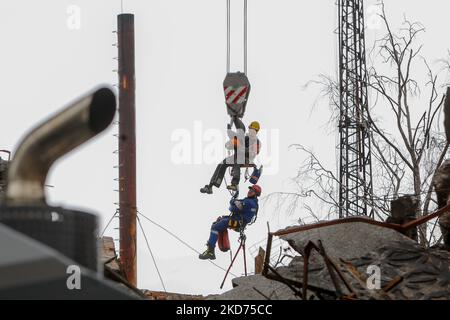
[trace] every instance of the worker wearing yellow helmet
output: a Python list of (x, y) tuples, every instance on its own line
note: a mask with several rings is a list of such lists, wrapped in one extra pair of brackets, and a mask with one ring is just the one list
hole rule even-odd
[(258, 121), (255, 121), (251, 122), (251, 123), (248, 128), (251, 129), (255, 130), (258, 133), (260, 129), (260, 123)]
[(260, 130), (260, 125), (258, 121), (253, 121), (249, 126), (249, 131), (248, 133), (245, 141), (248, 154), (248, 159), (250, 163), (254, 163), (253, 162), (255, 158), (260, 152), (261, 145), (260, 141), (257, 137), (257, 135)]
[[(240, 140), (237, 135), (233, 132), (230, 134), (229, 132), (229, 135), (230, 139), (229, 144), (226, 145), (228, 149), (239, 148), (242, 142)], [(260, 125), (258, 121), (254, 121), (248, 126), (249, 132), (249, 134), (252, 134), (255, 138), (256, 136), (260, 129)], [(253, 134), (251, 130), (255, 130), (255, 132)], [(259, 152), (260, 151), (256, 152), (259, 153)]]
[(219, 188), (226, 172), (227, 167), (232, 166), (232, 179), (231, 183), (227, 188), (232, 191), (237, 191), (240, 179), (240, 170), (242, 165), (253, 164), (255, 157), (259, 154), (261, 145), (257, 135), (260, 130), (260, 123), (254, 120), (248, 127), (248, 134), (243, 134), (245, 130), (245, 126), (240, 126), (236, 125), (237, 128), (244, 128), (243, 132), (233, 132), (229, 126), (228, 133), (230, 140), (226, 145), (227, 149), (234, 150), (234, 154), (226, 158), (220, 163), (218, 165), (208, 185), (200, 189), (201, 194), (202, 193), (212, 194), (212, 187), (215, 186)]

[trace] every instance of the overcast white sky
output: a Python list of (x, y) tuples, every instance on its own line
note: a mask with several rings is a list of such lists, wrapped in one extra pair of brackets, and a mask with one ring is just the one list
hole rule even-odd
[[(199, 188), (208, 182), (215, 164), (175, 164), (171, 157), (176, 142), (171, 140), (173, 134), (183, 128), (192, 134), (192, 142), (203, 148), (202, 135), (209, 129), (221, 130), (224, 136), (227, 119), (221, 83), (225, 77), (226, 23), (225, 0), (124, 0), (124, 12), (135, 13), (136, 36), (138, 207), (140, 211), (168, 228), (200, 251), (204, 249), (211, 223), (218, 216), (226, 213), (229, 195), (223, 188), (208, 196), (199, 193)], [(14, 150), (21, 136), (35, 124), (80, 94), (101, 83), (113, 84), (117, 82), (116, 65), (115, 29), (120, 0), (39, 0), (1, 0), (0, 38), (3, 46), (0, 52), (1, 86), (0, 149)], [(249, 36), (248, 76), (253, 86), (244, 121), (260, 120), (263, 128), (275, 133), (276, 140), (262, 139), (267, 150), (279, 150), (268, 155), (278, 161), (278, 168), (262, 178), (261, 185), (265, 193), (289, 190), (289, 178), (293, 176), (301, 158), (295, 151), (288, 151), (288, 145), (301, 143), (313, 149), (331, 168), (335, 168), (335, 134), (324, 126), (328, 116), (326, 100), (310, 115), (311, 107), (317, 97), (317, 89), (302, 90), (303, 85), (321, 73), (333, 75), (336, 70), (336, 37), (333, 32), (337, 25), (337, 10), (333, 0), (308, 1), (296, 0), (249, 0)], [(106, 133), (57, 163), (49, 175), (48, 184), (55, 186), (47, 191), (50, 204), (84, 209), (97, 213), (102, 227), (114, 213), (118, 194), (114, 192), (117, 158), (113, 154), (117, 143), (113, 135), (118, 129), (112, 126)], [(188, 293), (217, 293), (224, 273), (207, 262), (199, 261), (196, 254), (151, 224), (143, 221), (150, 243), (159, 263), (167, 290)], [(420, 20), (428, 30), (420, 39), (425, 45), (423, 53), (432, 62), (444, 57), (449, 46), (446, 24), (449, 6), (448, 1), (386, 0), (386, 10), (396, 27), (405, 13), (414, 20)], [(266, 221), (270, 221), (272, 230), (294, 223), (301, 212), (292, 217), (276, 215), (268, 208), (262, 207), (257, 225), (248, 229), (248, 245), (264, 240), (266, 233)], [(139, 287), (155, 290), (162, 289), (143, 239), (139, 234), (138, 267)], [(241, 58), (240, 12), (234, 10), (232, 70), (242, 70)], [(80, 8), (80, 29), (72, 30), (66, 25), (70, 15), (67, 11), (72, 4)], [(372, 27), (367, 30), (368, 44), (383, 31)], [(229, 255), (219, 253), (217, 263), (225, 267), (229, 264)], [(371, 21), (371, 5), (377, 1), (367, 0), (366, 4), (366, 21)], [(117, 222), (105, 233), (117, 238)], [(234, 274), (242, 273), (242, 261), (237, 261)], [(243, 0), (232, 0), (235, 9)], [(238, 245), (234, 233), (231, 245)], [(200, 124), (200, 135), (193, 129)], [(253, 271), (253, 258), (248, 262)]]

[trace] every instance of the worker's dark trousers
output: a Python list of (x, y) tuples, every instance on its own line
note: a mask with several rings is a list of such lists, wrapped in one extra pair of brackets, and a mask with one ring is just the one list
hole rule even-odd
[[(212, 177), (210, 182), (210, 186), (214, 186), (218, 188), (221, 186), (225, 174), (228, 167), (232, 167), (232, 171), (231, 173), (232, 177), (231, 184), (234, 185), (238, 185), (240, 180), (240, 164), (248, 163), (248, 156), (240, 152), (236, 156), (236, 149), (234, 154), (226, 158), (220, 163), (218, 164)], [(246, 128), (242, 121), (238, 117), (234, 117), (232, 120), (237, 130), (241, 130), (245, 135)]]
[(218, 188), (220, 187), (227, 169), (227, 168), (231, 166), (232, 168), (232, 179), (231, 184), (234, 185), (238, 185), (240, 180), (240, 165), (236, 164), (235, 157), (233, 154), (232, 156), (228, 157), (221, 162), (216, 168), (214, 173), (211, 179), (210, 184), (215, 186)]

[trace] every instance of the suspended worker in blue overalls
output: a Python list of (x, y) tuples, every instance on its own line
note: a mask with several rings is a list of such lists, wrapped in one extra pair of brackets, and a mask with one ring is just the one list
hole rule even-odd
[(207, 243), (207, 248), (205, 252), (199, 255), (199, 258), (203, 260), (215, 260), (215, 247), (220, 233), (228, 229), (232, 229), (236, 231), (240, 231), (244, 229), (246, 225), (252, 222), (257, 215), (259, 207), (258, 202), (258, 198), (261, 194), (262, 191), (260, 186), (256, 185), (250, 186), (246, 199), (238, 200), (234, 198), (230, 201), (230, 207), (231, 215), (219, 218), (211, 227), (210, 237)]
[(226, 188), (232, 191), (237, 191), (240, 179), (240, 170), (242, 165), (254, 164), (254, 159), (260, 153), (261, 144), (257, 136), (260, 129), (260, 125), (258, 121), (254, 121), (248, 126), (249, 132), (245, 135), (245, 127), (241, 121), (235, 117), (234, 122), (238, 132), (233, 131), (229, 125), (228, 130), (228, 136), (230, 140), (226, 145), (227, 150), (234, 150), (234, 153), (218, 164), (209, 184), (200, 189), (200, 193), (213, 194), (212, 187), (214, 186), (218, 188), (221, 186), (227, 168), (231, 166), (232, 168), (231, 174), (232, 178), (231, 184)]

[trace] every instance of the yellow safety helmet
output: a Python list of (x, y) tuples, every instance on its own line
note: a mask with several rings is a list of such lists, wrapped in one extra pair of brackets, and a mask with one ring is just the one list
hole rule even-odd
[(260, 125), (258, 121), (254, 121), (249, 125), (249, 129), (254, 129), (257, 133), (260, 129)]

